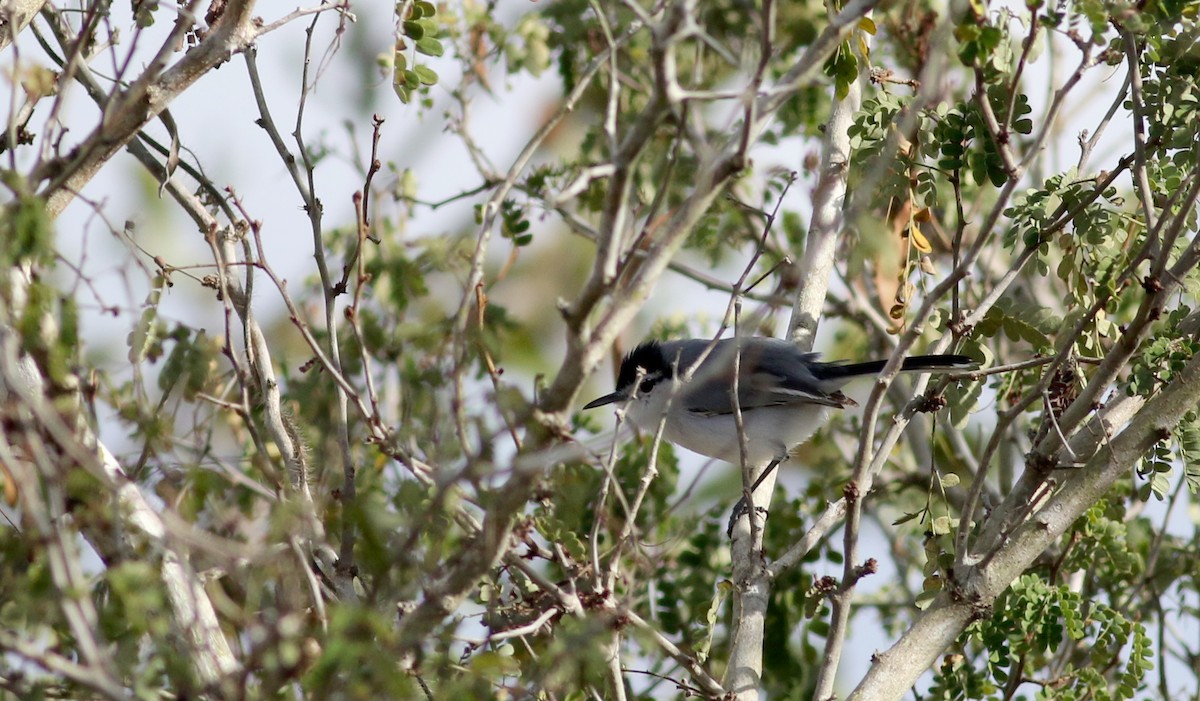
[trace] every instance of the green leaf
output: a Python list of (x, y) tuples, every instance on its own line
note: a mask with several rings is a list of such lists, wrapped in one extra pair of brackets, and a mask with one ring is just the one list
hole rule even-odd
[(40, 197), (22, 195), (15, 204), (11, 203), (0, 211), (0, 234), (5, 242), (0, 247), (0, 263), (6, 267), (23, 262), (47, 263), (52, 260), (55, 254), (53, 247), (53, 229), (45, 208), (45, 203)]
[(190, 332), (186, 327), (180, 327), (174, 335), (175, 343), (163, 366), (158, 378), (158, 386), (164, 394), (170, 392), (183, 374), (186, 363), (186, 357), (190, 348), (189, 338)]
[(964, 428), (969, 420), (972, 410), (977, 406), (982, 395), (984, 382), (967, 382), (948, 387), (945, 394), (949, 411), (951, 425), (958, 429)]
[(951, 532), (952, 523), (950, 518), (946, 516), (941, 516), (934, 519), (931, 525), (931, 530), (934, 535), (945, 535)]
[(409, 37), (414, 40), (418, 41), (424, 37), (425, 33), (425, 29), (421, 22), (411, 20), (402, 22), (402, 30), (404, 35)]
[(485, 678), (498, 679), (517, 674), (522, 670), (519, 662), (511, 656), (488, 650), (479, 653), (471, 657), (470, 671), (480, 674)]
[(941, 591), (922, 591), (915, 598), (914, 604), (918, 610), (926, 610), (934, 601), (939, 595)]
[(435, 85), (438, 80), (438, 74), (433, 70), (423, 65), (414, 66), (414, 71), (420, 83), (426, 85)]
[(158, 319), (158, 305), (161, 299), (162, 292), (166, 284), (166, 277), (157, 274), (152, 282), (152, 286), (146, 300), (146, 306), (134, 328), (127, 337), (129, 348), (128, 359), (133, 364), (137, 364), (146, 359), (156, 361), (162, 352), (161, 343), (163, 335), (163, 329)]
[(431, 37), (425, 37), (416, 41), (416, 49), (419, 53), (430, 56), (437, 57), (443, 56), (444, 48), (442, 44), (438, 39)]
[(703, 640), (696, 648), (697, 659), (702, 663), (706, 661), (711, 648), (718, 621), (718, 616), (724, 601), (732, 591), (733, 587), (729, 580), (720, 580), (714, 592), (712, 600), (705, 617), (706, 623), (706, 634)]

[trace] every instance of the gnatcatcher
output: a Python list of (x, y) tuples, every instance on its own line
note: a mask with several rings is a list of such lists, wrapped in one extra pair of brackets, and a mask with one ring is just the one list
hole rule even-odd
[[(746, 440), (746, 463), (767, 466), (755, 486), (796, 447), (806, 441), (828, 418), (832, 410), (857, 404), (839, 390), (849, 381), (858, 377), (877, 375), (885, 366), (884, 359), (858, 363), (818, 361), (817, 353), (806, 353), (782, 338), (740, 337), (715, 341), (700, 339), (643, 342), (624, 358), (619, 369), (616, 391), (585, 404), (584, 410), (625, 401), (627, 418), (642, 431), (654, 433), (662, 423), (664, 439), (694, 452), (740, 465), (742, 457), (734, 407), (740, 408)], [(967, 372), (980, 368), (978, 363), (965, 355), (914, 355), (903, 360), (903, 372)]]

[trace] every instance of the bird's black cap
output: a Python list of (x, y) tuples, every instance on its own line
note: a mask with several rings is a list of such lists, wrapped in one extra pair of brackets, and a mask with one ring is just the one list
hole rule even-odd
[(639, 375), (653, 377), (655, 381), (674, 376), (674, 366), (666, 357), (660, 341), (644, 341), (636, 347), (624, 357), (619, 367), (616, 391), (591, 401), (582, 408), (586, 410), (628, 399), (631, 395), (635, 384)]

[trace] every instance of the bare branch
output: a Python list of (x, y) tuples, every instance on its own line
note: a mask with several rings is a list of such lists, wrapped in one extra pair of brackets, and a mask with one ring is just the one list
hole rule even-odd
[(968, 622), (979, 615), (1052, 543), (1062, 536), (1075, 520), (1102, 497), (1116, 480), (1126, 475), (1133, 463), (1200, 402), (1200, 355), (1191, 359), (1164, 389), (1154, 396), (1121, 433), (1109, 443), (1108, 449), (1095, 454), (1084, 467), (1074, 472), (1068, 480), (1001, 544), (986, 565), (957, 568), (954, 577), (957, 587), (940, 595), (893, 647), (875, 656), (875, 662), (862, 681), (848, 697), (848, 701), (883, 701), (902, 698), (925, 670), (951, 645)]

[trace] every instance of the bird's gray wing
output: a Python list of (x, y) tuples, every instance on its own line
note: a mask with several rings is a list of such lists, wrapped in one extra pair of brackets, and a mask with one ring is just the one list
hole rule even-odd
[[(689, 411), (706, 414), (727, 414), (735, 412), (732, 395), (735, 361), (738, 368), (738, 404), (743, 411), (760, 407), (814, 404), (840, 408), (854, 402), (836, 390), (841, 382), (820, 381), (811, 371), (811, 364), (816, 362), (817, 354), (802, 353), (795, 345), (781, 339), (758, 338), (720, 340), (694, 374), (693, 380), (684, 387), (678, 400)], [(700, 353), (689, 354), (686, 350), (674, 349), (680, 358), (681, 373)], [(740, 360), (736, 357), (740, 347)]]

